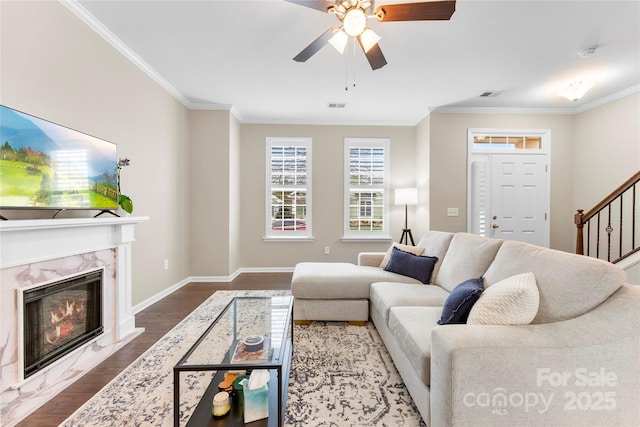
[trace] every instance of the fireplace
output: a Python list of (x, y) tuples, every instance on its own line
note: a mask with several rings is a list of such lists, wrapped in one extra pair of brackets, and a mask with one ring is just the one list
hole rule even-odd
[[(0, 240), (3, 244), (0, 256), (0, 373), (2, 388), (0, 392), (0, 424), (12, 426), (116, 352), (142, 332), (142, 328), (136, 328), (132, 298), (132, 252), (135, 226), (149, 219), (145, 217), (105, 217), (95, 218), (67, 218), (0, 221)], [(95, 309), (101, 310), (101, 315), (94, 312), (85, 316), (101, 320), (94, 337), (62, 356), (54, 362), (50, 359), (39, 363), (41, 369), (25, 377), (24, 344), (24, 291), (38, 290), (51, 283), (97, 271), (102, 281), (101, 290), (93, 290), (94, 294), (89, 298)], [(77, 335), (60, 338), (57, 333), (49, 338), (57, 344), (78, 339)], [(59, 310), (59, 302), (48, 309), (40, 307), (40, 311), (51, 317), (51, 311)], [(73, 325), (73, 332), (81, 330), (92, 335), (86, 324)], [(44, 344), (41, 354), (49, 358), (53, 355)], [(62, 298), (73, 300), (77, 296), (70, 294)], [(39, 336), (46, 341), (42, 332)], [(64, 312), (67, 308), (63, 300)], [(28, 328), (30, 334), (34, 329)]]
[(103, 333), (102, 312), (102, 291), (104, 270), (101, 268), (43, 285), (21, 290), (22, 325), (23, 377), (27, 378)]

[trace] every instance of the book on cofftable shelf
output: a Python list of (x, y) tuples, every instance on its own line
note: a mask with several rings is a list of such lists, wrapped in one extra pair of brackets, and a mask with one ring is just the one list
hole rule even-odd
[(236, 340), (235, 347), (231, 361), (231, 363), (260, 363), (269, 362), (271, 354), (270, 341), (268, 336), (265, 336), (261, 348), (254, 350), (252, 349), (241, 339)]

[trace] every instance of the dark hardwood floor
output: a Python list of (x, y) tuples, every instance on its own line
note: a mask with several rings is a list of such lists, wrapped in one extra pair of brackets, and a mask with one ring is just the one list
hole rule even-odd
[(144, 310), (136, 315), (136, 326), (146, 328), (144, 332), (113, 355), (67, 388), (20, 423), (20, 427), (35, 426), (40, 427), (57, 426), (89, 399), (170, 330), (210, 296), (218, 290), (290, 289), (291, 273), (246, 273), (240, 275), (230, 283), (190, 283)]

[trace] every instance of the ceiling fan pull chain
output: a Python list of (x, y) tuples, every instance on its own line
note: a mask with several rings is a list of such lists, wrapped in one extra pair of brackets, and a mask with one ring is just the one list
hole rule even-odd
[(352, 49), (353, 57), (352, 55), (353, 63), (353, 86), (355, 89), (356, 85), (356, 68), (355, 64), (356, 58), (356, 42), (354, 37), (353, 39), (353, 51)]
[(348, 91), (348, 63), (349, 65), (348, 55), (346, 55), (345, 58), (345, 91)]

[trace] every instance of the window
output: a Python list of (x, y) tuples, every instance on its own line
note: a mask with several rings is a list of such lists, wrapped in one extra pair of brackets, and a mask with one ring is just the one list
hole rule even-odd
[(266, 238), (306, 238), (311, 237), (311, 138), (267, 138), (267, 168)]
[(389, 139), (353, 138), (345, 138), (345, 214), (344, 237), (348, 239), (354, 239), (389, 238), (388, 232), (389, 182)]

